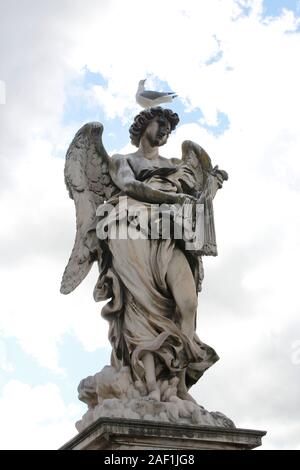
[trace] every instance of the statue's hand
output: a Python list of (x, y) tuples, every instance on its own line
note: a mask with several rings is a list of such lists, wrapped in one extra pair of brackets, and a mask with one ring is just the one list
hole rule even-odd
[(218, 168), (218, 166), (215, 166), (211, 173), (216, 177), (219, 189), (222, 188), (223, 184), (223, 182), (228, 180), (228, 173), (225, 171)]
[(197, 198), (194, 197), (194, 196), (182, 193), (178, 193), (177, 195), (176, 193), (176, 203), (182, 205), (186, 203), (188, 203), (197, 202)]

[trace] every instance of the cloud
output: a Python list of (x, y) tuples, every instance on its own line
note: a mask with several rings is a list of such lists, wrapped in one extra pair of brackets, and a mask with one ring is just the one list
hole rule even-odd
[[(2, 307), (0, 330), (7, 336), (15, 336), (27, 353), (33, 355), (40, 364), (62, 374), (58, 356), (58, 346), (64, 333), (71, 331), (83, 343), (87, 350), (94, 350), (106, 341), (107, 328), (99, 314), (99, 308), (94, 302), (92, 296), (93, 285), (96, 281), (96, 273), (90, 275), (89, 281), (71, 297), (65, 298), (59, 293), (60, 282), (62, 274), (72, 248), (75, 234), (75, 219), (73, 203), (68, 197), (63, 178), (64, 160), (52, 156), (52, 148), (48, 141), (36, 139), (14, 171), (14, 183), (11, 188), (3, 193), (1, 200), (3, 205), (2, 216), (5, 221), (0, 235), (2, 264), (0, 268), (0, 277), (3, 290), (1, 301)], [(84, 316), (84, 311), (90, 311), (92, 315)]]
[(1, 80), (0, 81), (0, 105), (3, 104), (5, 104), (5, 82)]
[(6, 372), (10, 373), (14, 371), (14, 367), (12, 363), (8, 361), (7, 354), (6, 346), (3, 340), (0, 337), (0, 370)]
[[(281, 327), (279, 331), (272, 327), (266, 318), (256, 318), (256, 323), (252, 317), (246, 319), (242, 317), (230, 322), (229, 316), (218, 317), (218, 332), (216, 332), (215, 323), (207, 318), (203, 323), (203, 339), (216, 348), (222, 358), (213, 369), (209, 371), (200, 384), (192, 390), (192, 394), (209, 410), (218, 410), (223, 412), (232, 419), (238, 427), (245, 428), (267, 430), (267, 436), (263, 438), (263, 449), (294, 449), (299, 448), (299, 396), (298, 392), (300, 384), (299, 365), (293, 363), (293, 347), (292, 339), (299, 335), (299, 320), (288, 327)], [(282, 437), (283, 428), (285, 438)]]
[[(293, 346), (300, 338), (298, 315), (300, 306), (298, 293), (300, 160), (299, 93), (300, 72), (297, 61), (300, 42), (299, 19), (294, 12), (286, 10), (276, 17), (263, 16), (263, 1), (212, 0), (204, 3), (195, 0), (152, 3), (146, 18), (140, 2), (131, 0), (129, 15), (127, 2), (115, 0), (108, 2), (90, 0), (88, 9), (82, 1), (44, 1), (42, 5), (34, 1), (7, 1), (1, 20), (1, 51), (0, 78), (6, 82), (6, 104), (1, 106), (0, 150), (1, 258), (1, 334), (5, 337), (15, 337), (24, 350), (42, 366), (60, 374), (66, 373), (60, 366), (59, 345), (66, 333), (74, 335), (90, 351), (107, 344), (107, 324), (98, 316), (101, 306), (93, 303), (92, 292), (97, 275), (96, 269), (72, 295), (63, 298), (58, 292), (61, 275), (72, 247), (75, 231), (73, 202), (68, 198), (63, 179), (63, 154), (77, 129), (81, 126), (80, 116), (71, 124), (64, 122), (66, 99), (92, 99), (106, 115), (106, 119), (119, 119), (120, 123), (131, 120), (137, 109), (134, 97), (138, 80), (147, 76), (154, 87), (163, 81), (180, 95), (177, 105), (188, 111), (198, 111), (203, 121), (180, 125), (162, 152), (166, 156), (178, 156), (181, 142), (186, 139), (197, 141), (208, 151), (214, 162), (229, 172), (230, 178), (215, 200), (215, 207), (219, 258), (205, 260), (205, 282), (199, 301), (198, 331), (201, 338), (216, 348), (222, 359), (192, 391), (203, 405), (227, 413), (240, 426), (262, 427), (268, 430), (266, 446), (277, 448), (297, 447), (298, 415), (299, 365), (293, 363)], [(23, 403), (44, 392), (59, 412), (52, 410), (57, 421), (44, 428), (38, 416), (44, 416), (43, 406), (37, 407), (36, 414), (25, 416), (39, 447), (58, 435), (61, 443), (66, 440), (71, 418), (66, 406), (61, 403), (54, 384), (36, 389), (17, 381), (8, 383), (3, 395), (6, 405), (16, 390), (24, 395)], [(74, 92), (74, 83), (86, 69), (104, 76), (105, 84), (92, 84), (88, 90), (78, 87)], [(229, 126), (221, 135), (214, 135), (201, 125), (216, 126), (220, 112), (228, 116)], [(9, 354), (2, 348), (1, 364), (10, 370)], [(15, 442), (8, 437), (4, 445), (13, 446)], [(23, 446), (34, 446), (28, 439)]]
[[(72, 404), (66, 405), (62, 399), (58, 387), (52, 383), (31, 387), (27, 384), (16, 380), (11, 380), (5, 386), (0, 397), (0, 411), (2, 428), (0, 438), (1, 448), (7, 450), (26, 450), (30, 449), (35, 450), (57, 449), (67, 440), (71, 439), (76, 433), (73, 420), (79, 417), (80, 408), (79, 405)], [(17, 416), (18, 422), (18, 432), (16, 432), (16, 427), (15, 416)]]

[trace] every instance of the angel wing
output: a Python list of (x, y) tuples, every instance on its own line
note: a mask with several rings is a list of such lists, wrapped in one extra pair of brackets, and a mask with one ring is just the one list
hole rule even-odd
[(204, 205), (204, 229), (203, 246), (199, 254), (204, 255), (217, 256), (217, 247), (214, 220), (213, 199), (218, 189), (222, 187), (223, 181), (228, 180), (228, 175), (225, 171), (213, 166), (210, 158), (203, 148), (199, 145), (191, 141), (184, 141), (182, 145), (182, 160), (186, 166), (188, 166), (193, 176), (194, 186), (194, 191), (198, 198), (198, 201)]
[[(223, 181), (228, 180), (228, 176), (227, 172), (218, 168), (218, 166), (213, 167), (211, 159), (204, 149), (198, 144), (191, 141), (187, 140), (182, 143), (182, 160), (189, 168), (193, 174), (196, 182), (195, 190), (202, 193), (206, 185), (207, 187), (207, 182), (210, 178), (210, 176), (214, 177), (214, 186), (215, 192), (221, 187)], [(213, 198), (215, 194), (214, 192)]]
[(96, 210), (98, 206), (113, 195), (118, 190), (110, 178), (108, 167), (108, 161), (109, 157), (103, 145), (102, 140), (103, 127), (101, 123), (92, 122), (84, 125), (76, 134), (66, 154), (65, 173), (65, 181), (70, 197), (74, 200), (76, 212), (76, 236), (74, 246), (69, 260), (64, 272), (61, 284), (61, 293), (67, 294), (73, 291), (82, 281), (91, 269), (93, 262), (101, 258), (101, 250), (99, 242), (96, 236)]

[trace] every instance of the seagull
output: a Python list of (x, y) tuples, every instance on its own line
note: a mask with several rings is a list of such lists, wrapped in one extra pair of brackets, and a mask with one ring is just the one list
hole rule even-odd
[(162, 103), (173, 102), (171, 101), (178, 96), (173, 92), (160, 92), (145, 90), (145, 85), (146, 79), (138, 81), (139, 83), (136, 95), (136, 100), (138, 104), (144, 108), (149, 108), (153, 106), (156, 106)]

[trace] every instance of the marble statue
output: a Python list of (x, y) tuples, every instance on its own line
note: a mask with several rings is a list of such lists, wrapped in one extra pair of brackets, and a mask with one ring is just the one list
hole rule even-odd
[[(89, 408), (85, 418), (77, 424), (78, 431), (100, 416), (116, 416), (129, 418), (198, 423), (234, 427), (230, 420), (220, 413), (209, 413), (197, 404), (188, 390), (218, 358), (214, 349), (201, 341), (196, 332), (197, 297), (203, 278), (202, 256), (217, 256), (212, 199), (228, 177), (226, 172), (213, 167), (209, 156), (198, 144), (185, 140), (182, 145), (182, 158), (164, 158), (159, 151), (179, 122), (179, 116), (169, 109), (154, 107), (139, 112), (129, 130), (132, 144), (138, 148), (135, 152), (125, 155), (117, 154), (109, 157), (102, 143), (103, 126), (99, 123), (88, 123), (77, 132), (67, 152), (65, 171), (65, 180), (70, 196), (75, 201), (77, 230), (74, 247), (62, 279), (61, 292), (67, 294), (74, 290), (86, 276), (94, 262), (98, 263), (99, 275), (94, 291), (95, 301), (108, 301), (102, 309), (102, 315), (109, 323), (109, 339), (112, 347), (111, 364), (93, 376), (82, 380), (79, 386), (79, 398), (87, 403)], [(164, 230), (162, 220), (169, 220), (168, 231)], [(200, 243), (193, 243), (199, 234), (197, 230), (201, 232)], [(179, 237), (177, 228), (180, 224), (183, 229)]]

